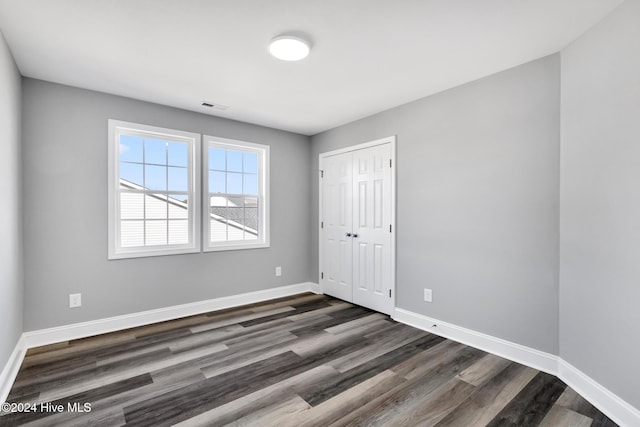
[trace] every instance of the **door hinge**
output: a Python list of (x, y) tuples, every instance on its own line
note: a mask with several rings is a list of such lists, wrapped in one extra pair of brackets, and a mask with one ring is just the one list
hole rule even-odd
[(323, 228), (323, 222), (321, 222), (321, 228)]
[(392, 226), (390, 223), (389, 230), (391, 234), (392, 231)]
[(324, 277), (324, 273), (322, 271), (321, 273), (321, 279), (325, 278)]
[(391, 160), (390, 158), (389, 163), (390, 169), (392, 166), (392, 158)]
[(389, 297), (391, 298), (392, 293), (390, 292), (392, 292), (390, 288), (389, 291)]
[(320, 171), (321, 178), (325, 177), (324, 176), (324, 172), (325, 171), (321, 170)]

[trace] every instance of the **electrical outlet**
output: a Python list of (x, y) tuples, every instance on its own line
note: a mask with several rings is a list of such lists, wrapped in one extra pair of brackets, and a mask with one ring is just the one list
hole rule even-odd
[(432, 290), (430, 289), (426, 289), (425, 287), (424, 292), (424, 301), (432, 303)]
[(277, 266), (275, 269), (275, 275), (279, 277), (280, 276), (282, 276), (282, 270), (281, 266)]
[(69, 294), (69, 306), (70, 308), (74, 308), (81, 307), (82, 303), (81, 295), (82, 294), (79, 293), (75, 294)]

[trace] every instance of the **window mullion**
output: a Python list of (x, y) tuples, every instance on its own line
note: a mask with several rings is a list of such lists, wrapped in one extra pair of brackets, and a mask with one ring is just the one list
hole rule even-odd
[(142, 138), (142, 152), (143, 160), (142, 158), (143, 172), (142, 178), (143, 186), (143, 219), (144, 217), (143, 226), (143, 246), (147, 247), (147, 208), (146, 204), (147, 198), (147, 193), (146, 188), (147, 190), (146, 179), (146, 170), (147, 166), (145, 152), (146, 154), (146, 138)]
[(165, 187), (166, 195), (165, 193), (166, 203), (165, 211), (166, 219), (166, 244), (169, 244), (169, 185), (169, 163), (168, 142), (165, 141)]

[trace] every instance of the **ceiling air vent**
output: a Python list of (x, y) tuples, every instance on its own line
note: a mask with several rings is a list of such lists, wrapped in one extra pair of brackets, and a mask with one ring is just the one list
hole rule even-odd
[(217, 109), (220, 110), (225, 110), (229, 108), (230, 107), (225, 105), (219, 104), (215, 104), (208, 102), (202, 102), (202, 104), (201, 104), (203, 107), (212, 108), (212, 107)]

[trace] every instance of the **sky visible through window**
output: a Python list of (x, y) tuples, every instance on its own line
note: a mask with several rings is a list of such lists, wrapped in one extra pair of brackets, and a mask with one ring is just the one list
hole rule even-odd
[(221, 193), (243, 195), (258, 195), (258, 157), (257, 153), (247, 152), (229, 149), (215, 148), (209, 148), (208, 170), (208, 187), (210, 193)]
[[(188, 187), (188, 144), (176, 141), (170, 141), (130, 135), (120, 135), (120, 178), (147, 189), (162, 192), (188, 192)], [(258, 195), (258, 157), (257, 153), (229, 149), (215, 148), (209, 148), (208, 157), (209, 168), (208, 175), (209, 193), (216, 193), (244, 195)]]
[(185, 192), (189, 190), (188, 181), (189, 177), (188, 164), (188, 144), (175, 141), (170, 141), (127, 135), (120, 135), (120, 178), (150, 190), (157, 190), (161, 192)]

